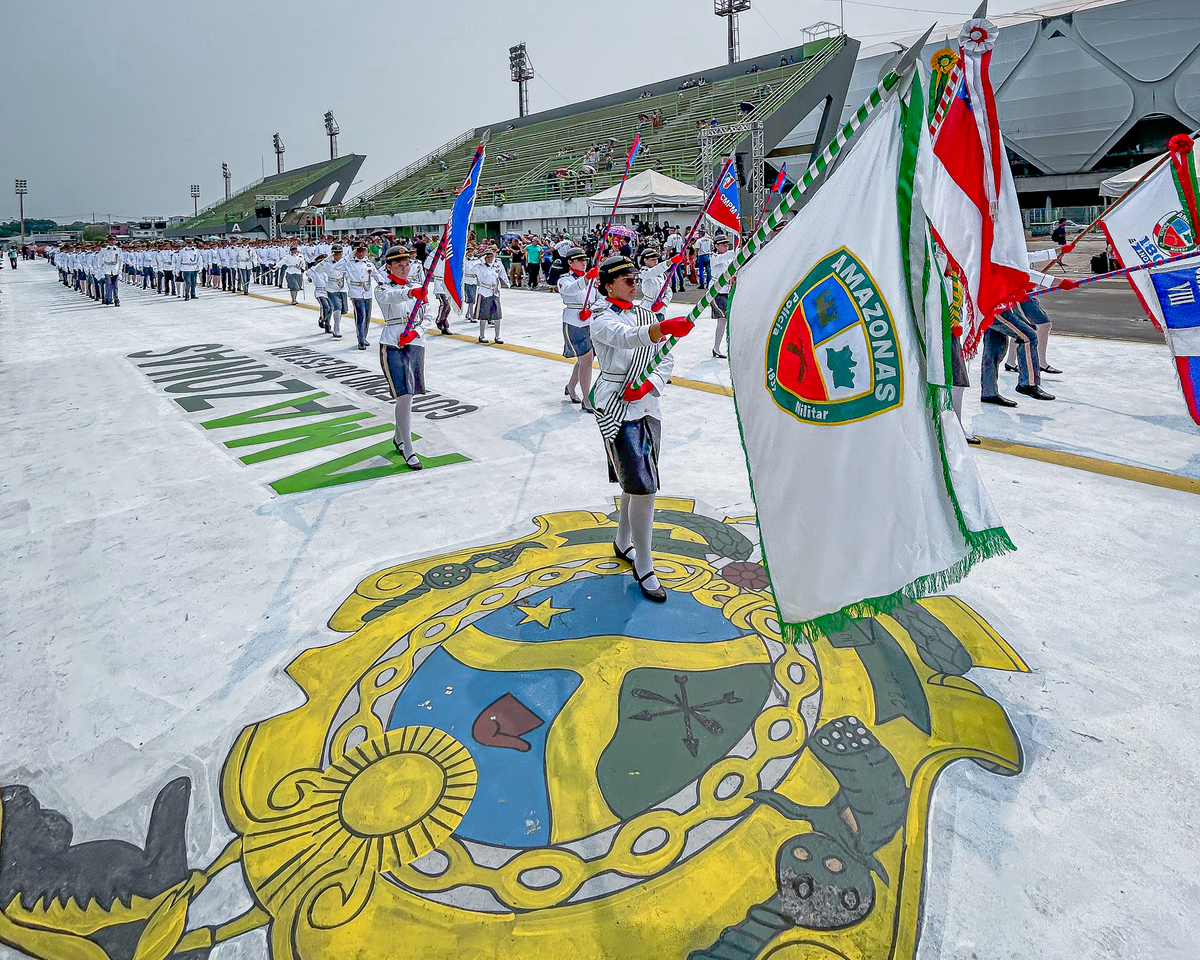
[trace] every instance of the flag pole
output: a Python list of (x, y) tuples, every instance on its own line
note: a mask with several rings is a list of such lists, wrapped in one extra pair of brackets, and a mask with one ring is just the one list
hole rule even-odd
[[(700, 212), (684, 239), (683, 245), (685, 249), (694, 237), (699, 228), (716, 193), (720, 188), (720, 184), (733, 162), (733, 157), (728, 157), (712, 187), (703, 201)], [(672, 262), (665, 275), (659, 291), (653, 304), (661, 303), (663, 295), (674, 273), (676, 265)]]
[[(599, 259), (615, 218), (625, 184), (629, 176), (633, 161), (640, 147), (640, 133), (635, 138), (626, 159), (624, 171), (617, 192), (612, 209), (607, 219), (604, 230), (598, 240), (593, 261), (590, 266), (595, 266)], [(584, 299), (585, 310), (590, 300), (595, 281), (590, 279)]]
[[(706, 289), (686, 318), (694, 323), (720, 290), (729, 286), (740, 268), (764, 245), (786, 216), (813, 184), (835, 160), (858, 130), (911, 69), (934, 28), (935, 24), (908, 50), (892, 70), (884, 77), (820, 155), (809, 165), (801, 179), (786, 193), (782, 194), (780, 202), (736, 253), (729, 265)], [(629, 382), (634, 389), (641, 386), (666, 357), (678, 339), (668, 336), (661, 341), (646, 367)]]
[[(963, 75), (961, 48), (961, 44), (959, 58), (948, 77), (946, 85), (931, 116), (929, 130), (931, 137), (935, 138), (953, 99)], [(987, 0), (983, 0), (971, 18), (977, 20), (985, 19), (987, 15)]]
[(1151, 263), (1138, 264), (1130, 267), (1088, 277), (1079, 280), (1065, 279), (1036, 294), (1038, 296), (1062, 290), (1072, 290), (1084, 285), (1107, 279), (1122, 277), (1138, 271), (1151, 269), (1185, 259), (1194, 259), (1200, 257), (1200, 252), (1194, 251), (1186, 253), (1176, 254), (1163, 260)]
[(1065, 254), (1072, 251), (1080, 240), (1095, 228), (1100, 221), (1110, 214), (1135, 190), (1160, 169), (1170, 158), (1170, 152), (1157, 159), (1151, 168), (1122, 194), (1096, 218), (1079, 233), (1074, 240), (1063, 245), (1060, 253)]
[(757, 228), (766, 214), (772, 199), (786, 181), (786, 164), (785, 162), (777, 180), (779, 186), (773, 185), (772, 189), (769, 194), (755, 222), (755, 228)]
[[(440, 261), (444, 255), (453, 218), (453, 203), (450, 214), (444, 227), (442, 235), (429, 268), (425, 271), (425, 275), (420, 289), (427, 294), (430, 283)], [(459, 193), (469, 185), (475, 164), (479, 162), (483, 154), (490, 131), (487, 131), (478, 145)], [(407, 335), (414, 327), (417, 315), (425, 301), (420, 299), (414, 306), (401, 336)]]

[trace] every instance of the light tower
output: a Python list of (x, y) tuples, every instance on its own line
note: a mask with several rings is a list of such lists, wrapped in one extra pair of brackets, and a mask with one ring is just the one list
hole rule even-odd
[(340, 132), (340, 128), (335, 119), (332, 110), (325, 113), (324, 118), (326, 133), (330, 140), (330, 160), (336, 159), (337, 155), (337, 137)]
[(524, 117), (529, 113), (527, 82), (535, 76), (534, 69), (527, 53), (526, 44), (523, 42), (509, 49), (510, 69), (510, 79), (519, 84), (519, 116)]
[(20, 213), (20, 241), (23, 248), (25, 242), (25, 224), (23, 210), (23, 198), (27, 193), (27, 179), (15, 179), (15, 194), (19, 197)]
[(231, 196), (231, 175), (227, 163), (223, 162), (222, 165), (222, 175), (224, 180), (225, 194), (225, 200), (228, 201)]
[(190, 194), (194, 202), (194, 216), (198, 216), (198, 199), (200, 195), (200, 188), (198, 184), (192, 184), (190, 187)]
[(277, 174), (281, 174), (284, 170), (283, 155), (285, 151), (285, 147), (278, 132), (273, 135), (273, 147), (277, 157)]
[(738, 22), (737, 13), (749, 10), (751, 6), (751, 0), (714, 0), (714, 13), (718, 16), (727, 18), (728, 24), (728, 55), (730, 64), (736, 63), (740, 59)]

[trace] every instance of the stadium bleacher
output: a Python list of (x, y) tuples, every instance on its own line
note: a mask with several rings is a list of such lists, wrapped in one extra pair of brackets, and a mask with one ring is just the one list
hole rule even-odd
[(227, 200), (222, 201), (200, 211), (198, 215), (179, 225), (178, 231), (194, 231), (198, 229), (223, 229), (227, 224), (243, 221), (254, 216), (256, 207), (255, 196), (263, 194), (291, 196), (351, 163), (362, 163), (362, 158), (354, 154), (347, 154), (334, 159), (307, 165), (262, 179), (241, 189)]
[[(412, 167), (368, 190), (343, 207), (345, 216), (360, 217), (446, 208), (466, 176), (478, 137), (490, 129), (487, 159), (480, 182), (477, 204), (492, 204), (587, 197), (619, 181), (626, 152), (634, 137), (640, 133), (642, 145), (632, 172), (653, 169), (685, 182), (695, 182), (701, 176), (700, 128), (746, 120), (765, 120), (846, 46), (846, 37), (838, 36), (807, 43), (795, 62), (692, 86), (664, 91), (513, 128), (498, 125), (469, 132)], [(720, 156), (734, 148), (744, 135), (733, 134), (716, 142), (714, 155)], [(601, 154), (595, 163), (589, 162), (595, 148)]]

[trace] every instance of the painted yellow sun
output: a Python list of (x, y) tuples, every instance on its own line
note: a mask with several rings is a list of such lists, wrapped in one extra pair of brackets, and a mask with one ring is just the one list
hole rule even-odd
[[(322, 770), (299, 771), (278, 785), (271, 800), (281, 814), (247, 832), (243, 850), (249, 867), (273, 865), (260, 890), (270, 906), (298, 896), (315, 903), (318, 912), (343, 913), (356, 898), (354, 891), (369, 890), (377, 875), (392, 872), (434, 850), (456, 830), (476, 793), (477, 767), (467, 748), (450, 734), (432, 727), (421, 725), (398, 728), (349, 749)], [(320, 896), (335, 886), (341, 893), (335, 898)]]

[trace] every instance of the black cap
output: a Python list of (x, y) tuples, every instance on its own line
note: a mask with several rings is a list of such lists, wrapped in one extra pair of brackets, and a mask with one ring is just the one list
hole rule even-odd
[(632, 260), (623, 255), (616, 255), (606, 259), (599, 267), (598, 283), (601, 293), (605, 293), (610, 282), (621, 276), (636, 272), (636, 267)]
[(567, 250), (564, 256), (566, 260), (582, 259), (586, 258), (586, 254), (584, 250), (578, 246), (574, 246)]
[(411, 255), (408, 249), (400, 246), (394, 246), (389, 248), (384, 258), (385, 264), (390, 264), (402, 260), (409, 260)]

